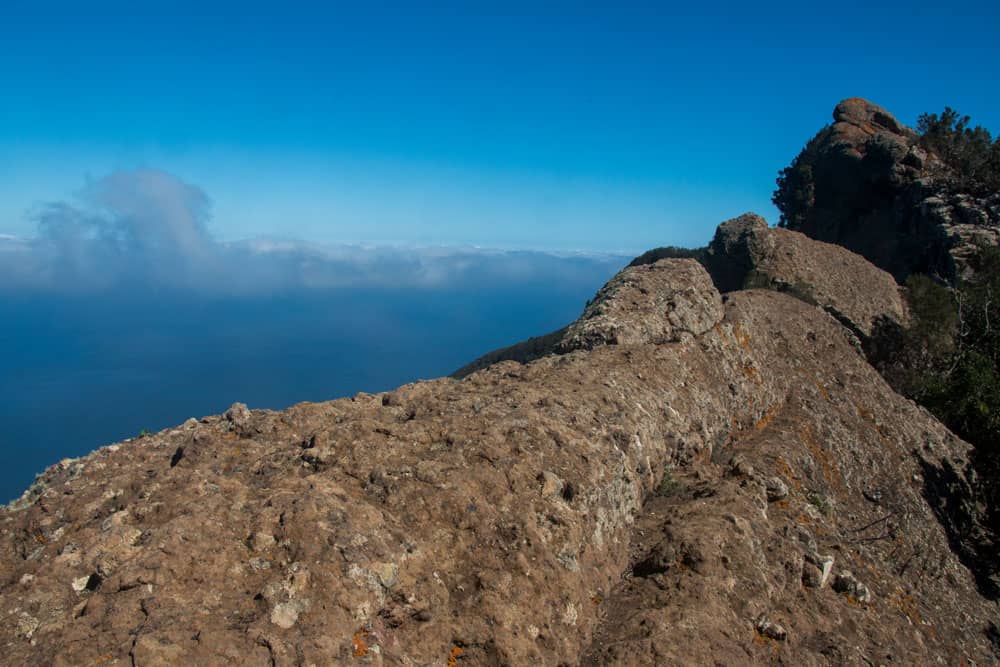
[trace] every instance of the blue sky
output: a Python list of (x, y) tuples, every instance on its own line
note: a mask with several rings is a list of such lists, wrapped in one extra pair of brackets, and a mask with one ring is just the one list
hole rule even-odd
[(773, 4), (703, 2), (679, 11), (664, 3), (423, 3), (410, 5), (322, 3), (44, 3), (7, 0), (0, 25), (0, 233), (26, 237), (36, 233), (32, 211), (45, 202), (66, 200), (117, 170), (160, 169), (200, 188), (212, 202), (208, 231), (221, 241), (267, 236), (325, 242), (358, 242), (634, 252), (662, 244), (701, 245), (719, 221), (751, 209), (775, 219), (769, 199), (775, 175), (824, 122), (839, 99), (856, 95), (873, 99), (911, 125), (919, 113), (950, 105), (999, 132), (1000, 11), (995, 3)]

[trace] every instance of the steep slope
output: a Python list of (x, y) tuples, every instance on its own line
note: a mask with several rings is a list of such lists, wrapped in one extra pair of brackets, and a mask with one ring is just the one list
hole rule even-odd
[(559, 342), (561, 353), (524, 365), (505, 361), (458, 381), (443, 379), (277, 412), (242, 407), (52, 466), (21, 500), (0, 511), (0, 637), (10, 664), (512, 665), (535, 664), (915, 664), (995, 661), (996, 605), (979, 596), (971, 576), (947, 547), (951, 517), (961, 513), (968, 447), (915, 405), (894, 394), (851, 344), (852, 335), (827, 312), (784, 294), (762, 290), (736, 291), (723, 300), (706, 271), (694, 260), (668, 260), (627, 268), (607, 285)]

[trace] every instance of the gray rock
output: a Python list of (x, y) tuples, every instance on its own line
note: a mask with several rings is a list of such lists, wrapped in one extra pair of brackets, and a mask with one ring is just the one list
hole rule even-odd
[(723, 314), (722, 299), (705, 270), (697, 261), (688, 259), (664, 259), (652, 264), (628, 267), (620, 272), (600, 290), (579, 319), (568, 327), (556, 350), (561, 353), (607, 345), (628, 345), (675, 342), (705, 333), (721, 320)]
[(871, 602), (872, 596), (870, 591), (867, 586), (862, 583), (855, 577), (851, 571), (846, 570), (837, 574), (835, 578), (832, 586), (835, 591), (842, 593), (851, 597), (862, 604), (867, 604)]
[(230, 429), (242, 435), (249, 434), (250, 428), (251, 414), (246, 404), (242, 403), (234, 403), (223, 415), (225, 421), (230, 425)]
[(39, 620), (24, 612), (20, 612), (17, 617), (15, 629), (15, 636), (21, 637), (25, 639), (30, 640), (40, 624)]
[(766, 614), (761, 614), (756, 621), (756, 629), (759, 634), (765, 637), (778, 641), (785, 641), (787, 638), (787, 632), (783, 626), (769, 620)]
[(751, 212), (720, 224), (704, 256), (704, 263), (718, 289), (725, 293), (743, 289), (768, 289), (786, 293), (813, 305), (817, 305), (853, 330), (867, 336), (882, 318), (902, 322), (905, 316), (905, 307), (897, 284), (892, 276), (859, 256), (837, 245), (820, 242), (796, 231), (769, 228), (764, 219)]
[(834, 560), (833, 556), (824, 556), (814, 553), (806, 553), (804, 557), (802, 576), (802, 584), (811, 588), (821, 588), (828, 582), (834, 564)]
[(772, 502), (783, 499), (788, 496), (788, 488), (784, 481), (778, 477), (772, 477), (765, 480), (765, 487), (768, 500)]

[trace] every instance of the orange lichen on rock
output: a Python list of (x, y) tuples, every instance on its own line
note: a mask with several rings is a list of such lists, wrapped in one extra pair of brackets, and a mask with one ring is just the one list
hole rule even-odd
[(794, 490), (802, 490), (802, 485), (798, 475), (795, 472), (789, 463), (782, 457), (779, 456), (775, 458), (775, 464), (779, 472), (787, 479), (788, 479)]
[(751, 352), (750, 337), (737, 322), (733, 329), (733, 335), (736, 341), (745, 352)]
[(368, 650), (368, 646), (365, 641), (367, 637), (367, 632), (364, 630), (360, 630), (355, 632), (352, 638), (353, 654), (356, 657), (362, 657), (367, 655)]
[(774, 419), (777, 415), (781, 405), (772, 405), (754, 425), (754, 430), (760, 431), (766, 428)]
[(464, 653), (463, 649), (458, 647), (453, 647), (447, 662), (447, 667), (456, 667), (458, 661), (458, 657)]
[(825, 481), (831, 484), (835, 484), (841, 480), (841, 476), (837, 467), (831, 456), (817, 441), (810, 426), (806, 424), (799, 430), (799, 434), (801, 442), (806, 445), (816, 462), (820, 467), (821, 473)]
[(814, 380), (814, 383), (817, 389), (826, 401), (831, 401), (830, 396), (827, 390), (823, 384), (818, 380)]

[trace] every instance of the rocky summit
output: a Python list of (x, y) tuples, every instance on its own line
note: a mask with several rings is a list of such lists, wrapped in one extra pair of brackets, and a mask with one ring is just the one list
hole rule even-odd
[(865, 359), (856, 337), (876, 316), (906, 317), (891, 279), (854, 254), (745, 216), (720, 227), (705, 266), (692, 259), (666, 259), (627, 268), (609, 282), (545, 355), (527, 364), (504, 360), (459, 380), (446, 378), (279, 411), (249, 410), (243, 405), (49, 467), (23, 497), (0, 511), (0, 613), (5, 664), (19, 665), (890, 665), (985, 665), (998, 663), (998, 604), (984, 596), (952, 548), (967, 500), (970, 447), (912, 402), (894, 393)]
[(951, 282), (972, 275), (971, 261), (980, 247), (1000, 245), (1000, 192), (971, 192), (956, 183), (956, 174), (937, 155), (921, 147), (918, 133), (899, 122), (887, 109), (861, 98), (850, 98), (839, 103), (833, 111), (833, 123), (821, 129), (784, 173), (775, 201), (783, 211), (783, 223), (816, 239), (836, 243), (862, 255), (902, 280), (912, 273), (930, 274)]

